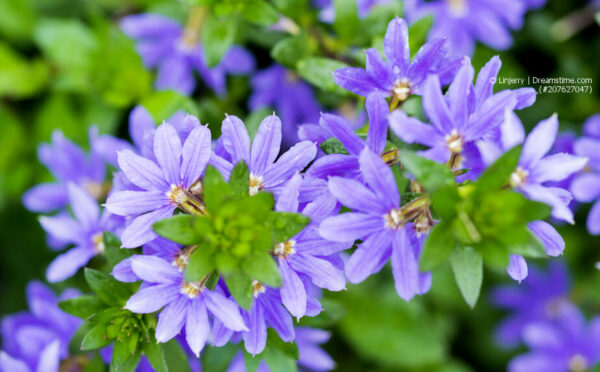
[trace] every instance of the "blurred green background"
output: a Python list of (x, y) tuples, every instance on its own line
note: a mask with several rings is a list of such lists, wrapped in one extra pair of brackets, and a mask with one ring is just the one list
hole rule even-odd
[[(202, 91), (190, 99), (171, 93), (155, 93), (152, 88), (153, 75), (145, 70), (130, 41), (118, 29), (117, 22), (124, 15), (146, 11), (157, 12), (184, 21), (186, 6), (183, 2), (152, 0), (0, 0), (0, 316), (25, 309), (24, 289), (29, 280), (44, 278), (45, 269), (55, 254), (47, 248), (44, 234), (35, 216), (21, 206), (21, 194), (34, 184), (52, 179), (50, 175), (37, 161), (36, 149), (39, 143), (48, 141), (53, 130), (58, 129), (84, 148), (88, 146), (88, 127), (96, 124), (102, 133), (115, 133), (126, 138), (128, 113), (138, 101), (154, 107), (156, 112), (167, 112), (174, 107), (190, 107), (202, 122), (217, 126), (225, 112), (246, 115), (246, 101), (249, 91), (247, 78), (229, 79), (229, 94), (221, 99)], [(493, 331), (503, 313), (492, 308), (487, 297), (490, 287), (511, 280), (502, 272), (486, 271), (482, 299), (473, 311), (467, 308), (455, 285), (448, 267), (435, 272), (432, 292), (407, 304), (394, 293), (390, 272), (384, 272), (342, 293), (327, 295), (325, 302), (327, 312), (316, 319), (307, 319), (302, 322), (333, 329), (333, 339), (326, 347), (338, 363), (340, 371), (490, 371), (503, 370), (511, 353), (500, 349), (493, 343)], [(515, 32), (515, 43), (511, 50), (499, 53), (504, 64), (499, 77), (568, 77), (593, 79), (594, 94), (541, 94), (535, 105), (519, 113), (528, 129), (556, 111), (562, 128), (578, 133), (585, 119), (600, 110), (600, 31), (592, 14), (574, 20), (572, 26), (582, 27), (571, 35), (567, 16), (585, 7), (586, 1), (552, 0), (541, 10), (528, 13), (523, 30)], [(577, 225), (559, 227), (567, 243), (565, 254), (573, 279), (572, 299), (588, 314), (600, 313), (600, 275), (591, 263), (600, 260), (600, 238), (588, 236), (584, 226), (588, 206), (582, 206), (577, 213)], [(255, 53), (260, 67), (270, 65), (269, 51), (256, 42), (247, 46)], [(479, 45), (473, 60), (477, 69), (497, 53)], [(77, 277), (57, 286), (80, 285)], [(499, 89), (519, 87), (496, 85)], [(534, 262), (543, 266), (546, 261)]]

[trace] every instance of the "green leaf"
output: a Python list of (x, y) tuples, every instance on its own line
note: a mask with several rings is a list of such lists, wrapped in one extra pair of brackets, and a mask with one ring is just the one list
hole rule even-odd
[(337, 138), (333, 137), (331, 137), (320, 144), (321, 149), (327, 154), (348, 154), (348, 153), (344, 145)]
[[(267, 330), (267, 349), (276, 349), (280, 351), (289, 358), (295, 362), (299, 358), (299, 352), (298, 347), (295, 342), (286, 342), (281, 339), (277, 333), (272, 327)], [(272, 368), (274, 370), (278, 370), (280, 369)]]
[(99, 349), (111, 343), (114, 340), (106, 338), (106, 324), (97, 324), (88, 331), (83, 338), (81, 345), (81, 349), (87, 351)]
[(145, 343), (143, 348), (144, 352), (148, 359), (150, 363), (156, 372), (167, 372), (169, 371), (164, 353), (162, 346), (154, 339), (149, 342)]
[(249, 172), (248, 167), (244, 161), (239, 161), (235, 166), (230, 176), (229, 181), (230, 188), (233, 194), (237, 196), (247, 196), (249, 192)]
[(486, 264), (499, 270), (505, 270), (509, 263), (509, 256), (507, 248), (499, 242), (490, 239), (486, 239), (477, 245), (477, 249), (481, 254), (483, 259)]
[(370, 37), (377, 37), (385, 34), (388, 23), (396, 16), (402, 17), (403, 3), (399, 1), (392, 1), (392, 2), (376, 5), (371, 8), (368, 14), (361, 22), (360, 26), (361, 34)]
[(115, 348), (113, 350), (113, 360), (110, 365), (110, 372), (135, 372), (138, 365), (142, 354), (138, 351), (131, 355), (121, 364), (114, 363), (116, 350), (117, 346), (115, 344)]
[(216, 347), (207, 345), (203, 350), (201, 356), (203, 370), (214, 372), (225, 372), (228, 368), (233, 358), (240, 349), (239, 345), (229, 343), (222, 347)]
[(191, 256), (185, 270), (185, 280), (189, 282), (193, 282), (202, 280), (205, 276), (209, 274), (215, 267), (214, 260), (212, 256), (212, 250), (210, 246), (202, 245), (197, 247)]
[(455, 238), (451, 221), (442, 221), (434, 226), (426, 240), (424, 246), (420, 259), (420, 269), (424, 271), (429, 271), (435, 268), (442, 263), (448, 258), (455, 248), (457, 243)]
[(335, 15), (334, 28), (342, 40), (349, 41), (353, 39), (356, 34), (360, 30), (359, 26), (359, 20), (357, 12), (357, 5), (355, 0), (334, 0)]
[(456, 282), (464, 299), (472, 309), (475, 305), (480, 293), (483, 276), (483, 263), (481, 255), (472, 248), (470, 246), (465, 248), (458, 248), (454, 250), (450, 256), (450, 262)]
[(85, 319), (94, 314), (104, 309), (106, 306), (99, 298), (98, 296), (90, 295), (83, 295), (78, 297), (77, 297), (66, 300), (60, 301), (58, 305), (60, 309), (67, 313), (80, 318)]
[(270, 230), (274, 240), (276, 243), (285, 242), (303, 230), (310, 222), (310, 218), (302, 214), (285, 212), (271, 212), (267, 220), (265, 223)]
[(253, 278), (260, 282), (272, 287), (279, 287), (283, 284), (281, 278), (277, 264), (271, 255), (266, 252), (262, 253), (255, 252), (246, 258), (243, 262), (242, 267), (246, 273), (247, 273)]
[(285, 15), (293, 19), (297, 19), (305, 13), (298, 10), (306, 9), (307, 0), (272, 0), (273, 4)]
[(427, 192), (431, 194), (442, 188), (452, 188), (456, 189), (455, 177), (453, 173), (446, 165), (435, 162), (429, 159), (423, 158), (408, 150), (400, 151), (400, 159), (402, 164), (424, 187)]
[(323, 57), (309, 57), (299, 61), (297, 65), (297, 70), (300, 76), (310, 83), (323, 90), (341, 95), (348, 95), (349, 92), (337, 85), (333, 79), (333, 72), (337, 70), (348, 66), (345, 63), (335, 60)]
[(458, 192), (457, 186), (453, 184), (454, 185), (450, 185), (442, 187), (433, 192), (431, 196), (431, 203), (437, 213), (444, 219), (450, 219), (454, 217), (457, 213), (457, 207), (462, 201)]
[(150, 112), (156, 123), (161, 123), (169, 119), (174, 114), (179, 111), (187, 112), (193, 115), (197, 115), (198, 111), (197, 105), (188, 97), (174, 91), (160, 91), (147, 96), (140, 103)]
[(103, 242), (105, 254), (110, 268), (112, 268), (118, 263), (127, 258), (132, 256), (135, 250), (129, 249), (121, 248), (121, 241), (116, 235), (111, 232), (106, 231), (103, 235)]
[(197, 218), (207, 218), (205, 217), (198, 217), (185, 214), (180, 214), (169, 218), (157, 221), (153, 226), (154, 231), (158, 234), (177, 243), (184, 245), (194, 245), (202, 240), (195, 230), (194, 225)]
[(202, 43), (204, 47), (206, 63), (207, 63), (208, 67), (213, 67), (219, 63), (225, 54), (233, 44), (237, 30), (237, 23), (234, 17), (227, 17), (224, 19), (220, 19), (210, 14), (206, 19), (202, 34)]
[(224, 180), (220, 172), (215, 168), (211, 166), (208, 166), (205, 171), (203, 184), (204, 188), (204, 200), (206, 207), (210, 213), (215, 213), (222, 207), (226, 199), (230, 197), (230, 192), (229, 185)]
[(486, 170), (480, 177), (477, 183), (476, 189), (478, 193), (488, 193), (492, 191), (500, 190), (508, 184), (511, 175), (517, 167), (518, 162), (522, 151), (522, 146), (519, 145), (508, 151), (492, 164)]
[(246, 273), (239, 271), (235, 271), (225, 277), (225, 280), (227, 287), (231, 293), (238, 304), (245, 309), (250, 309), (253, 299), (252, 283), (252, 279)]
[(42, 89), (48, 80), (49, 74), (48, 68), (44, 62), (38, 59), (32, 60), (28, 60), (22, 57), (8, 45), (0, 42), (0, 97), (5, 96), (10, 96), (18, 98), (32, 96)]
[(427, 39), (427, 35), (430, 29), (433, 24), (433, 15), (427, 15), (412, 24), (409, 28), (409, 42), (411, 53), (411, 57), (414, 57), (420, 48), (425, 42)]
[(111, 276), (89, 268), (84, 268), (84, 275), (87, 282), (90, 287), (98, 296), (102, 301), (108, 305), (119, 306), (124, 306), (126, 302), (132, 294), (128, 285), (118, 281)]
[(274, 24), (278, 19), (278, 13), (275, 8), (265, 1), (259, 0), (250, 0), (244, 7), (242, 10), (242, 17), (249, 22), (262, 26), (268, 26)]
[(278, 371), (295, 372), (298, 370), (298, 366), (296, 360), (287, 355), (279, 349), (275, 348), (270, 348), (264, 352), (264, 359), (269, 367), (271, 371)]
[(262, 360), (262, 354), (258, 355), (252, 355), (249, 353), (244, 349), (244, 360), (246, 371), (247, 372), (256, 372), (260, 363)]
[(288, 37), (278, 42), (271, 50), (271, 57), (281, 64), (289, 68), (295, 68), (298, 61), (309, 56), (310, 53), (307, 39), (305, 34)]
[(189, 362), (182, 348), (179, 344), (176, 339), (173, 339), (168, 342), (161, 344), (162, 349), (167, 362), (168, 370), (172, 372), (191, 372)]

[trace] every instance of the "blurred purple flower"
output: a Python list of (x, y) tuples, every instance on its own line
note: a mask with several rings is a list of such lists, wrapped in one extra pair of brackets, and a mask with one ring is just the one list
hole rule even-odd
[[(319, 345), (328, 341), (330, 337), (330, 333), (319, 329), (304, 327), (299, 327), (294, 329), (296, 337), (295, 341), (298, 347), (299, 354), (298, 365), (300, 371), (331, 371), (335, 366), (335, 362)], [(247, 372), (244, 360), (244, 355), (241, 351), (236, 354), (226, 372)], [(271, 372), (271, 370), (263, 359), (258, 366), (257, 372)]]
[[(100, 155), (93, 151), (88, 155), (81, 148), (70, 141), (58, 129), (52, 133), (52, 143), (39, 145), (38, 153), (39, 161), (48, 168), (57, 182), (39, 184), (28, 190), (23, 196), (23, 202), (26, 208), (34, 212), (51, 212), (67, 206), (69, 199), (68, 184), (73, 183), (79, 186), (98, 199), (105, 195), (105, 189), (104, 182), (106, 174), (105, 165)], [(93, 127), (90, 130), (90, 140), (94, 139), (97, 128)]]
[(502, 345), (513, 347), (521, 340), (522, 332), (527, 325), (535, 322), (550, 321), (565, 311), (569, 311), (574, 307), (568, 299), (569, 289), (569, 281), (567, 269), (563, 263), (553, 261), (546, 272), (532, 267), (531, 272), (520, 285), (507, 285), (496, 288), (492, 293), (492, 302), (498, 307), (509, 310), (510, 315), (502, 321), (496, 332), (497, 341)]
[(353, 242), (360, 239), (361, 243), (346, 263), (345, 270), (348, 280), (353, 283), (360, 283), (370, 275), (379, 271), (391, 257), (392, 270), (398, 295), (407, 301), (416, 295), (426, 293), (431, 286), (431, 273), (419, 273), (418, 259), (422, 246), (422, 238), (417, 238), (413, 224), (402, 220), (400, 206), (400, 197), (392, 171), (380, 157), (365, 147), (360, 154), (359, 159), (360, 169), (367, 186), (355, 180), (333, 177), (329, 178), (329, 190), (343, 205), (359, 212), (344, 213), (325, 219), (320, 226), (320, 234), (326, 239), (336, 242)]
[(118, 233), (123, 220), (105, 210), (101, 214), (99, 204), (86, 192), (71, 182), (68, 186), (69, 200), (74, 217), (67, 214), (59, 214), (55, 216), (44, 216), (39, 219), (42, 227), (51, 237), (76, 246), (55, 258), (49, 266), (46, 273), (49, 282), (56, 282), (64, 280), (72, 276), (93, 257), (104, 252), (103, 233), (107, 231)]
[(366, 49), (366, 69), (353, 67), (347, 67), (334, 71), (334, 80), (340, 86), (360, 96), (366, 97), (370, 93), (377, 91), (392, 97), (392, 102), (402, 103), (412, 94), (424, 95), (423, 86), (428, 76), (437, 75), (444, 85), (448, 83), (460, 66), (461, 58), (450, 61), (446, 58), (447, 50), (445, 46), (446, 40), (443, 38), (432, 40), (421, 47), (411, 63), (408, 36), (408, 28), (406, 22), (400, 18), (395, 18), (389, 22), (384, 41), (384, 53), (386, 61), (382, 59), (378, 50), (374, 48)]
[(588, 169), (574, 179), (571, 185), (571, 190), (576, 200), (585, 203), (594, 202), (587, 219), (587, 228), (591, 235), (600, 235), (600, 115), (594, 115), (587, 120), (584, 125), (584, 136), (576, 141), (574, 148), (575, 153), (580, 156), (584, 156), (589, 158)]
[(588, 325), (583, 315), (577, 308), (560, 314), (551, 322), (544, 322), (529, 324), (523, 331), (523, 340), (530, 350), (528, 353), (517, 356), (510, 361), (508, 368), (508, 372), (562, 372), (591, 370), (600, 360), (600, 317), (595, 317)]
[(51, 290), (40, 282), (30, 282), (27, 287), (27, 299), (30, 311), (7, 316), (2, 321), (2, 331), (3, 347), (0, 353), (0, 371), (7, 372), (59, 372), (60, 361), (68, 357), (69, 343), (74, 333), (81, 323), (79, 319), (63, 312), (57, 305), (58, 301), (69, 299), (78, 296), (79, 292), (73, 289), (65, 289), (58, 299)]
[(176, 21), (157, 14), (138, 14), (125, 17), (121, 22), (121, 28), (124, 33), (136, 41), (136, 48), (147, 68), (158, 68), (158, 73), (155, 85), (158, 90), (175, 90), (185, 95), (190, 95), (194, 90), (196, 86), (194, 70), (202, 76), (204, 83), (219, 95), (225, 93), (226, 87), (226, 74), (239, 75), (249, 74), (254, 68), (254, 57), (243, 48), (236, 46), (231, 47), (219, 64), (211, 68), (206, 65), (203, 48), (195, 39), (188, 36), (183, 28)]
[(128, 300), (125, 308), (136, 313), (152, 313), (160, 310), (155, 336), (158, 342), (166, 342), (178, 335), (185, 324), (186, 339), (189, 346), (197, 357), (200, 353), (209, 337), (211, 329), (209, 318), (209, 313), (220, 320), (227, 327), (235, 331), (247, 330), (236, 303), (228, 299), (217, 290), (213, 291), (206, 288), (202, 282), (188, 282), (184, 280), (184, 272), (186, 259), (182, 256), (189, 253), (184, 250), (176, 261), (168, 262), (157, 256), (137, 255), (130, 258), (131, 269), (135, 275), (144, 281), (139, 291)]
[(447, 37), (452, 55), (461, 57), (465, 55), (471, 56), (477, 40), (495, 50), (504, 50), (509, 48), (512, 43), (511, 29), (516, 30), (522, 28), (524, 16), (527, 9), (526, 5), (520, 0), (435, 0), (431, 1), (417, 0), (409, 0), (405, 7), (407, 16), (411, 23), (431, 14), (434, 20), (433, 25), (429, 33), (429, 39)]
[(115, 192), (110, 195), (106, 203), (106, 208), (112, 213), (133, 218), (131, 224), (127, 226), (121, 237), (123, 247), (130, 248), (135, 248), (153, 239), (157, 236), (152, 230), (152, 223), (170, 216), (177, 207), (187, 210), (201, 211), (202, 205), (190, 189), (201, 177), (212, 153), (209, 128), (203, 126), (199, 126), (193, 129), (183, 144), (175, 128), (170, 123), (163, 123), (156, 131), (153, 139), (156, 162), (147, 158), (137, 155), (130, 150), (124, 150), (118, 153), (118, 165), (130, 182), (140, 189), (132, 191), (128, 190)]
[(278, 157), (281, 148), (282, 138), (282, 127), (281, 120), (274, 114), (265, 118), (261, 123), (251, 145), (250, 137), (244, 124), (238, 117), (229, 114), (224, 120), (222, 126), (222, 135), (219, 141), (224, 149), (219, 155), (216, 149), (211, 159), (211, 165), (215, 166), (227, 179), (236, 163), (243, 160), (248, 166), (250, 173), (249, 192), (251, 196), (262, 190), (271, 192), (277, 195), (293, 175), (302, 170), (315, 158), (317, 150), (315, 144), (309, 141), (299, 142)]
[(320, 110), (320, 106), (315, 97), (312, 88), (298, 77), (294, 72), (290, 71), (279, 65), (272, 65), (272, 66), (255, 74), (251, 80), (253, 92), (249, 99), (249, 106), (250, 110), (255, 110), (262, 107), (273, 107), (281, 117), (283, 122), (283, 144), (286, 148), (295, 144), (298, 139), (297, 135), (298, 125), (306, 123), (312, 123), (317, 122)]

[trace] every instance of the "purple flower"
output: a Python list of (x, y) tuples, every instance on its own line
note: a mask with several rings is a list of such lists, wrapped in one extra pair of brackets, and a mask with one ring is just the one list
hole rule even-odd
[(217, 66), (209, 68), (206, 63), (202, 46), (197, 41), (194, 32), (187, 32), (174, 20), (155, 14), (139, 14), (126, 17), (121, 21), (121, 28), (125, 34), (137, 41), (136, 48), (147, 68), (158, 68), (158, 73), (155, 85), (158, 90), (175, 90), (183, 94), (188, 95), (192, 93), (196, 86), (194, 75), (195, 70), (201, 75), (205, 84), (219, 95), (225, 93), (226, 85), (226, 74), (238, 75), (250, 73), (254, 68), (254, 60), (251, 54), (242, 48), (235, 46), (231, 47)]
[(574, 308), (568, 298), (569, 290), (568, 274), (564, 264), (555, 262), (549, 265), (549, 271), (545, 272), (533, 267), (530, 274), (519, 286), (513, 285), (499, 287), (492, 292), (492, 301), (496, 306), (510, 311), (509, 317), (502, 321), (496, 332), (496, 336), (499, 343), (505, 346), (515, 346), (521, 339), (522, 332), (526, 326), (532, 323), (552, 320), (560, 314)]
[[(101, 157), (93, 151), (88, 155), (79, 147), (64, 137), (63, 133), (57, 130), (52, 133), (52, 144), (41, 144), (38, 149), (38, 156), (40, 160), (50, 171), (57, 181), (53, 183), (45, 183), (35, 186), (27, 191), (23, 197), (23, 202), (26, 208), (35, 212), (51, 212), (66, 206), (69, 202), (68, 183), (74, 183), (81, 187), (98, 199), (107, 193), (103, 184), (106, 174), (106, 169)], [(96, 130), (93, 126), (90, 130), (90, 137), (93, 138)]]
[(309, 141), (303, 141), (296, 144), (284, 153), (279, 156), (282, 141), (281, 120), (274, 114), (265, 118), (261, 123), (251, 145), (250, 144), (250, 137), (244, 124), (238, 117), (229, 114), (222, 123), (222, 135), (220, 139), (224, 151), (220, 154), (214, 153), (211, 160), (211, 165), (215, 166), (228, 179), (234, 165), (243, 160), (248, 166), (250, 174), (249, 191), (251, 196), (262, 190), (272, 192), (277, 195), (285, 184), (296, 172), (300, 172), (315, 158), (317, 149), (315, 144)]
[(283, 121), (283, 143), (285, 147), (289, 147), (297, 142), (297, 126), (304, 123), (312, 123), (317, 121), (320, 110), (320, 105), (316, 100), (313, 91), (311, 87), (300, 79), (294, 72), (290, 71), (279, 65), (272, 65), (272, 66), (255, 74), (251, 80), (253, 92), (249, 99), (249, 107), (252, 111), (262, 107), (272, 107), (277, 110)]
[(435, 20), (429, 34), (429, 38), (447, 37), (452, 54), (457, 56), (472, 55), (476, 40), (496, 50), (504, 50), (510, 47), (512, 43), (512, 37), (509, 30), (517, 30), (522, 27), (524, 15), (527, 9), (524, 3), (519, 0), (437, 0), (432, 1), (412, 0), (406, 5), (406, 11), (408, 18), (412, 22), (431, 14)]
[(576, 200), (582, 202), (595, 202), (590, 211), (587, 220), (587, 228), (591, 235), (600, 235), (600, 115), (594, 115), (588, 119), (584, 125), (584, 136), (576, 141), (574, 148), (576, 155), (584, 156), (589, 158), (589, 171), (584, 172), (575, 179), (571, 186), (571, 190)]
[(139, 291), (128, 300), (125, 308), (136, 313), (152, 313), (160, 310), (155, 336), (158, 342), (166, 342), (175, 337), (185, 325), (186, 339), (188, 344), (192, 351), (198, 356), (210, 335), (211, 327), (209, 314), (217, 318), (228, 328), (235, 331), (247, 330), (237, 305), (217, 290), (212, 291), (205, 287), (204, 282), (188, 282), (184, 280), (183, 271), (185, 267), (187, 251), (183, 250), (177, 260), (169, 262), (157, 256), (137, 255), (130, 258), (131, 270), (144, 281)]
[(379, 271), (390, 257), (396, 290), (400, 297), (408, 301), (417, 294), (422, 294), (428, 291), (431, 284), (431, 273), (423, 274), (419, 272), (418, 260), (422, 245), (422, 238), (417, 238), (414, 225), (403, 220), (400, 205), (400, 197), (392, 171), (380, 157), (365, 148), (361, 153), (359, 159), (360, 169), (367, 186), (355, 180), (333, 177), (329, 181), (329, 191), (345, 206), (358, 212), (343, 213), (326, 219), (320, 224), (320, 234), (326, 239), (338, 242), (353, 242), (359, 238), (362, 242), (346, 263), (345, 271), (349, 282), (359, 283), (372, 274)]
[(118, 158), (119, 167), (131, 183), (135, 185), (139, 190), (118, 191), (111, 194), (106, 203), (106, 208), (115, 214), (132, 218), (131, 224), (127, 226), (121, 237), (123, 247), (130, 248), (138, 247), (158, 236), (152, 230), (152, 224), (161, 219), (171, 216), (176, 208), (180, 208), (191, 213), (202, 213), (203, 205), (190, 189), (200, 178), (211, 156), (211, 147), (210, 132), (207, 127), (199, 126), (192, 130), (183, 145), (177, 132), (171, 124), (165, 122), (157, 129), (153, 139), (154, 145), (153, 151), (156, 161), (137, 155), (130, 150), (119, 151)]
[(339, 291), (345, 288), (345, 280), (343, 271), (339, 269), (330, 260), (335, 261), (335, 257), (329, 257), (351, 247), (351, 243), (333, 243), (322, 238), (318, 232), (319, 223), (326, 217), (339, 213), (339, 208), (336, 202), (330, 198), (318, 198), (308, 204), (301, 210), (299, 204), (299, 194), (302, 177), (297, 173), (289, 182), (280, 196), (276, 206), (277, 211), (297, 213), (301, 212), (311, 218), (311, 223), (299, 233), (287, 241), (278, 243), (274, 248), (273, 253), (278, 262), (283, 284), (280, 290), (282, 301), (291, 314), (298, 318), (304, 316), (307, 310), (307, 304), (310, 300), (304, 283), (307, 279), (320, 288), (325, 288), (331, 291)]
[(358, 159), (359, 155), (364, 148), (369, 148), (373, 153), (382, 155), (386, 145), (388, 126), (387, 117), (389, 113), (389, 108), (383, 94), (376, 92), (368, 95), (365, 104), (369, 119), (369, 128), (366, 141), (361, 138), (353, 131), (350, 123), (345, 119), (339, 116), (330, 114), (322, 114), (319, 124), (322, 129), (340, 141), (344, 146), (349, 154), (331, 154), (320, 158), (307, 170), (306, 174), (311, 177), (326, 179), (330, 176), (342, 176), (352, 178), (360, 178), (360, 173)]
[(433, 125), (424, 124), (415, 118), (409, 117), (402, 111), (396, 110), (390, 116), (390, 127), (405, 143), (416, 143), (429, 147), (427, 151), (421, 151), (420, 155), (441, 163), (448, 163), (453, 168), (462, 168), (471, 169), (470, 174), (476, 174), (482, 170), (483, 166), (476, 143), (491, 134), (502, 123), (506, 109), (512, 110), (517, 104), (516, 93), (506, 90), (495, 94), (491, 94), (492, 87), (487, 86), (476, 89), (479, 85), (474, 88), (472, 84), (474, 71), (469, 59), (465, 56), (465, 61), (448, 90), (448, 94), (444, 97), (438, 76), (432, 75), (427, 79), (424, 87), (423, 104), (425, 112), (431, 121)]
[(25, 312), (8, 316), (2, 320), (2, 328), (3, 348), (0, 352), (0, 371), (9, 372), (58, 372), (60, 360), (68, 358), (68, 348), (71, 338), (81, 323), (79, 319), (63, 312), (57, 306), (58, 301), (65, 300), (77, 296), (79, 292), (72, 289), (66, 289), (58, 299), (51, 290), (39, 282), (30, 282), (27, 287), (27, 296), (30, 312)]
[(446, 58), (446, 40), (443, 38), (432, 40), (421, 47), (411, 63), (408, 36), (408, 28), (404, 19), (396, 18), (389, 22), (384, 41), (384, 53), (387, 61), (383, 61), (377, 49), (373, 48), (366, 50), (366, 69), (350, 67), (339, 69), (334, 72), (334, 80), (340, 86), (360, 96), (366, 97), (370, 93), (377, 91), (383, 92), (387, 96), (391, 96), (394, 105), (404, 102), (411, 94), (423, 95), (423, 85), (429, 75), (439, 75), (439, 79), (444, 83), (450, 80), (459, 66), (460, 58), (449, 62)]
[(588, 325), (582, 314), (576, 308), (571, 311), (561, 313), (552, 323), (542, 322), (528, 325), (523, 331), (523, 340), (530, 349), (528, 353), (520, 355), (511, 360), (508, 367), (508, 372), (553, 372), (584, 371), (591, 370), (600, 360), (600, 317), (595, 317)]
[(72, 183), (68, 185), (69, 200), (74, 217), (67, 214), (61, 214), (50, 217), (44, 216), (39, 219), (42, 227), (48, 234), (54, 238), (76, 246), (55, 258), (48, 268), (46, 273), (48, 281), (55, 282), (64, 280), (75, 274), (79, 268), (84, 267), (93, 256), (104, 253), (103, 234), (106, 231), (116, 232), (122, 220), (116, 218), (107, 211), (100, 212), (100, 207), (93, 198), (79, 187)]
[(290, 342), (294, 340), (295, 336), (292, 318), (283, 306), (281, 297), (278, 290), (267, 287), (256, 281), (252, 284), (253, 290), (254, 300), (249, 311), (242, 310), (242, 314), (245, 322), (248, 326), (248, 330), (241, 332), (246, 350), (253, 355), (260, 354), (264, 349), (266, 345), (267, 335), (267, 327), (271, 327), (275, 329), (281, 339), (286, 342)]
[[(335, 366), (334, 361), (319, 345), (328, 341), (330, 337), (330, 333), (323, 330), (305, 327), (295, 328), (296, 337), (295, 341), (298, 347), (299, 354), (298, 365), (301, 371), (331, 371)], [(246, 372), (246, 367), (243, 354), (240, 350), (232, 360), (226, 372)], [(257, 372), (270, 372), (271, 370), (263, 359), (259, 365)]]

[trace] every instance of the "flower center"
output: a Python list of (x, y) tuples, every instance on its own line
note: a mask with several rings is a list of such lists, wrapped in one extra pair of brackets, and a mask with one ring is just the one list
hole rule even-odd
[(112, 186), (110, 183), (103, 183), (87, 180), (89, 181), (84, 181), (82, 185), (83, 189), (95, 199), (98, 200), (104, 199), (110, 190), (111, 190)]
[(259, 296), (260, 294), (265, 293), (266, 289), (261, 283), (255, 280), (252, 283), (252, 287), (253, 295), (255, 298)]
[(184, 282), (183, 281), (181, 289), (179, 293), (187, 295), (190, 299), (196, 298), (195, 297), (203, 291), (204, 287), (203, 283), (197, 282)]
[(387, 165), (392, 166), (399, 163), (399, 150), (397, 149), (392, 149), (381, 154), (381, 157)]
[(92, 236), (92, 243), (95, 251), (99, 254), (103, 254), (105, 251), (105, 246), (103, 240), (103, 232), (98, 232)]
[(428, 234), (431, 228), (434, 224), (434, 222), (429, 208), (425, 208), (421, 213), (419, 213), (415, 219), (414, 226), (418, 237)]
[(453, 153), (454, 154), (458, 154), (462, 152), (463, 150), (464, 144), (464, 140), (462, 136), (458, 133), (456, 129), (453, 129), (451, 133), (445, 136), (446, 145), (449, 151)]
[(386, 227), (396, 230), (404, 226), (403, 215), (402, 210), (399, 208), (395, 208), (397, 209), (392, 209), (391, 211), (384, 215), (385, 224), (385, 228)]
[(466, 15), (467, 11), (467, 0), (447, 0), (448, 6), (451, 13), (453, 15), (458, 17)]
[(528, 171), (519, 166), (518, 166), (516, 170), (511, 174), (509, 181), (510, 186), (513, 188), (517, 188), (523, 185), (527, 180), (529, 173)]
[(396, 81), (392, 90), (392, 93), (394, 97), (397, 101), (402, 102), (406, 101), (411, 94), (411, 85), (408, 79), (404, 78)]
[(583, 355), (579, 354), (574, 354), (570, 359), (568, 364), (569, 368), (569, 371), (574, 372), (582, 372), (586, 371), (588, 367), (588, 363), (586, 359)]
[(179, 186), (171, 185), (171, 189), (166, 194), (172, 203), (186, 212), (193, 215), (207, 215), (208, 211), (200, 199), (189, 191)]
[(273, 253), (276, 257), (281, 259), (285, 259), (290, 255), (295, 253), (296, 251), (294, 247), (295, 247), (296, 241), (292, 240), (287, 240), (289, 241), (278, 243), (276, 244), (274, 248)]
[(263, 187), (263, 180), (262, 176), (257, 176), (251, 173), (249, 177), (249, 195), (251, 196), (257, 194)]
[(177, 267), (180, 272), (183, 272), (189, 262), (189, 258), (196, 248), (196, 246), (191, 246), (183, 249), (176, 254), (172, 262), (173, 266)]

